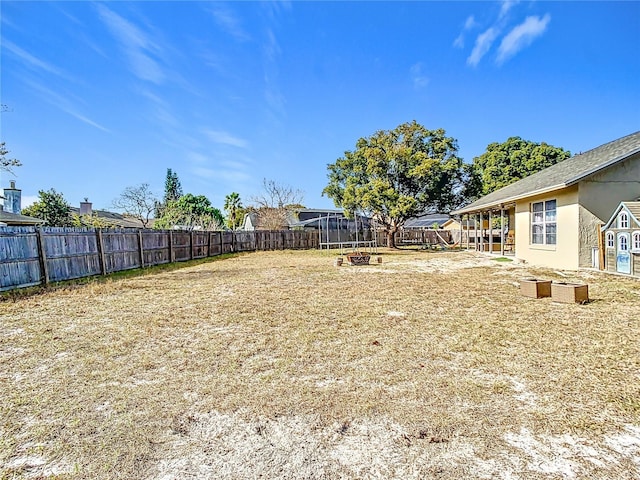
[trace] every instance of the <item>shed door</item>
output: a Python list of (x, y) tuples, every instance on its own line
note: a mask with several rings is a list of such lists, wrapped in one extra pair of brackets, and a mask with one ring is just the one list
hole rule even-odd
[(630, 234), (627, 232), (619, 232), (617, 235), (617, 247), (616, 264), (616, 270), (621, 273), (631, 274), (630, 254), (629, 250), (630, 246)]

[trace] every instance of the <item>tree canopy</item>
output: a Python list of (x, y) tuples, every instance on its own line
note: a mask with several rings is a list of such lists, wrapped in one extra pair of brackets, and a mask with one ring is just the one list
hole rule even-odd
[(209, 199), (203, 195), (196, 196), (189, 193), (176, 200), (170, 201), (164, 208), (162, 216), (154, 224), (154, 228), (165, 229), (170, 229), (179, 226), (183, 228), (190, 229), (219, 230), (224, 224), (224, 218), (219, 209), (212, 207)]
[(555, 147), (544, 142), (540, 143), (524, 140), (519, 137), (511, 137), (502, 143), (495, 142), (488, 145), (485, 153), (473, 159), (472, 169), (475, 176), (480, 180), (481, 188), (480, 194), (485, 195), (566, 159), (571, 156), (570, 152), (559, 147)]
[(172, 169), (168, 167), (165, 182), (165, 191), (163, 201), (165, 205), (172, 201), (178, 200), (183, 194), (183, 193), (180, 181), (176, 172), (172, 171)]
[(395, 246), (393, 235), (410, 218), (438, 211), (447, 211), (460, 205), (464, 176), (462, 161), (458, 156), (457, 140), (447, 137), (444, 129), (428, 130), (416, 121), (400, 125), (392, 130), (381, 130), (368, 137), (358, 139), (354, 151), (348, 151), (334, 163), (328, 165), (329, 182), (322, 194), (332, 198), (336, 206), (342, 208), (349, 214), (361, 211), (370, 214), (387, 232), (390, 246)]
[(63, 194), (52, 188), (48, 191), (38, 191), (39, 200), (28, 207), (21, 210), (23, 214), (44, 220), (46, 226), (72, 226), (73, 222), (70, 213), (72, 208), (64, 198)]

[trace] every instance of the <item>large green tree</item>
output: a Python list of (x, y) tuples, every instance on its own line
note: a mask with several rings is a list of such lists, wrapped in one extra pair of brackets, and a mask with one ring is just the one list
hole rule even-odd
[(358, 211), (367, 213), (387, 231), (389, 247), (395, 247), (394, 235), (409, 218), (437, 211), (448, 211), (461, 203), (462, 182), (464, 177), (461, 160), (458, 156), (457, 140), (447, 136), (443, 129), (429, 130), (414, 121), (402, 124), (392, 130), (381, 130), (368, 137), (358, 139), (355, 150), (345, 152), (345, 156), (328, 165), (329, 182), (322, 193), (333, 199), (336, 206), (342, 208), (350, 215)]
[(46, 191), (39, 191), (38, 194), (39, 199), (30, 206), (22, 209), (22, 214), (45, 220), (45, 225), (50, 226), (72, 226), (71, 208), (69, 204), (64, 198), (63, 194), (53, 189)]
[(474, 174), (479, 180), (481, 187), (479, 194), (485, 195), (566, 159), (571, 156), (570, 152), (559, 147), (555, 147), (544, 142), (540, 143), (524, 140), (519, 137), (511, 137), (502, 143), (495, 142), (488, 145), (485, 153), (473, 159), (472, 169)]
[(177, 226), (190, 230), (193, 229), (216, 230), (221, 229), (224, 224), (224, 218), (220, 210), (212, 206), (210, 200), (203, 195), (196, 196), (189, 193), (176, 200), (170, 201), (166, 206), (161, 217), (155, 221), (154, 228), (163, 229), (171, 229)]

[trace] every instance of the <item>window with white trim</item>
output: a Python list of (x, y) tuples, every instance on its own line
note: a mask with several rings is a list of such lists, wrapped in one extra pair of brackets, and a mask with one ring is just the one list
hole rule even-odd
[(542, 202), (536, 202), (531, 204), (531, 243), (539, 245), (556, 245), (556, 200), (549, 200)]
[(618, 215), (618, 228), (623, 229), (628, 229), (629, 227), (629, 218), (627, 212), (623, 211)]
[(612, 232), (607, 232), (606, 237), (606, 247), (609, 248), (613, 249), (615, 247), (614, 238), (614, 233)]
[(632, 251), (636, 252), (640, 252), (640, 231), (635, 231), (634, 233), (633, 231), (632, 242)]
[(628, 234), (619, 234), (618, 237), (618, 251), (621, 252), (625, 252), (629, 250), (628, 239)]

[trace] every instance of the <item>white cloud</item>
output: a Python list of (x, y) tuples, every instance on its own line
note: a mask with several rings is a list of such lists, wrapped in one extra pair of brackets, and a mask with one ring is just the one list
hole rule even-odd
[(519, 0), (504, 0), (501, 5), (501, 11), (500, 9), (499, 19), (500, 19), (504, 18), (512, 7), (519, 3)]
[(2, 47), (6, 49), (22, 60), (31, 67), (51, 73), (61, 77), (65, 77), (62, 71), (53, 65), (38, 58), (29, 53), (8, 40), (4, 39), (2, 41)]
[(157, 44), (144, 32), (127, 20), (102, 5), (98, 5), (97, 8), (101, 18), (114, 37), (119, 41), (128, 59), (134, 74), (140, 78), (160, 85), (165, 79), (165, 75), (157, 60), (152, 57), (153, 54), (157, 54), (160, 50)]
[(546, 30), (551, 18), (547, 13), (544, 17), (532, 16), (527, 17), (524, 22), (512, 29), (502, 40), (498, 50), (498, 55), (496, 61), (499, 65), (532, 43), (534, 39), (542, 35)]
[(41, 97), (47, 102), (86, 124), (94, 127), (105, 132), (110, 133), (110, 130), (89, 118), (78, 111), (78, 109), (70, 99), (61, 95), (46, 87), (30, 80), (25, 80), (25, 84), (29, 86), (34, 90), (40, 93)]
[(484, 55), (488, 52), (499, 33), (496, 27), (491, 27), (477, 37), (474, 47), (470, 55), (467, 59), (467, 64), (476, 67)]
[(192, 168), (192, 173), (202, 178), (213, 180), (221, 180), (227, 183), (238, 183), (245, 182), (251, 179), (251, 176), (244, 172), (236, 170), (216, 169), (200, 167)]
[(422, 62), (415, 63), (410, 69), (410, 75), (415, 89), (421, 89), (427, 86), (429, 82), (429, 78), (428, 78), (423, 71), (423, 66)]
[(239, 18), (230, 10), (224, 6), (218, 3), (215, 3), (210, 6), (209, 11), (220, 28), (240, 41), (245, 41), (250, 39), (250, 35), (241, 27)]
[(471, 15), (466, 19), (464, 27), (465, 30), (469, 30), (475, 27), (477, 24), (473, 15)]
[(212, 141), (216, 143), (240, 148), (248, 148), (248, 142), (241, 138), (235, 136), (227, 132), (205, 129), (204, 132), (207, 137)]
[(465, 32), (472, 29), (477, 26), (474, 15), (470, 15), (465, 21), (464, 25), (463, 30), (454, 41), (453, 46), (457, 48), (463, 48), (465, 43)]

